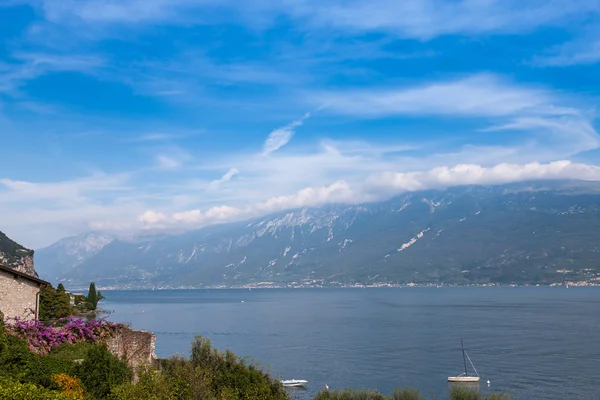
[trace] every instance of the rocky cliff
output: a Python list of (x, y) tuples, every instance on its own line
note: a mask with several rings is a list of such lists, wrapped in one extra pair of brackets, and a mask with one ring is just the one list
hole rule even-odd
[(0, 232), (0, 265), (2, 265), (33, 276), (38, 277), (38, 275), (34, 268), (33, 255), (34, 257), (34, 251), (26, 248), (20, 245), (9, 238), (2, 232)]

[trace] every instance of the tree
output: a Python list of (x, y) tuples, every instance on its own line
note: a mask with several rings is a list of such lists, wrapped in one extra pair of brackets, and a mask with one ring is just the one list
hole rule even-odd
[(88, 309), (93, 311), (97, 309), (98, 302), (103, 299), (105, 298), (101, 293), (101, 292), (96, 290), (94, 282), (91, 282), (89, 288), (88, 292), (86, 305)]
[(40, 302), (39, 319), (43, 321), (51, 320), (60, 318), (64, 318), (70, 315), (72, 311), (70, 303), (70, 296), (65, 290), (63, 285), (60, 283), (56, 289), (50, 285), (41, 289), (40, 294)]

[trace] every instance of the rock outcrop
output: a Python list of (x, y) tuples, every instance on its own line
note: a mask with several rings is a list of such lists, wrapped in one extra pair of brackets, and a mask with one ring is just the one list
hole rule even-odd
[(34, 263), (33, 259), (34, 255), (34, 251), (26, 248), (20, 245), (9, 238), (2, 232), (0, 232), (0, 265), (11, 268), (23, 273), (36, 277), (38, 277), (38, 275), (34, 268)]

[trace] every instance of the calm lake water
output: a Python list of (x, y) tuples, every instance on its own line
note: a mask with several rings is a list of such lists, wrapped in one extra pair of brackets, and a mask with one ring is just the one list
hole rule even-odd
[(600, 398), (600, 288), (464, 288), (318, 289), (106, 291), (102, 307), (114, 311), (110, 319), (131, 324), (134, 328), (152, 331), (157, 335), (156, 353), (161, 357), (188, 353), (194, 334), (207, 336), (218, 349), (230, 349), (239, 355), (254, 358), (283, 379), (307, 379), (310, 387), (298, 397), (308, 398), (327, 384), (332, 388), (372, 388), (388, 394), (395, 388), (408, 386), (420, 388), (421, 392), (439, 399), (448, 398), (447, 376), (461, 373), (464, 368), (459, 338), (464, 337), (465, 346), (481, 378), (481, 388), (487, 392), (486, 381), (491, 380), (491, 390), (508, 391), (515, 400), (569, 399), (584, 400)]

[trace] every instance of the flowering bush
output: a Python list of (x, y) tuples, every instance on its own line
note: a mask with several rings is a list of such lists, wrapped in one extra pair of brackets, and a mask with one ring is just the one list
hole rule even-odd
[(48, 326), (37, 320), (21, 320), (19, 317), (10, 319), (6, 325), (6, 332), (19, 338), (26, 338), (29, 345), (29, 348), (42, 354), (46, 354), (64, 343), (74, 343), (85, 342), (96, 343), (101, 342), (115, 334), (119, 326), (118, 324), (103, 319), (99, 319), (87, 321), (70, 317), (58, 320), (57, 323), (64, 323), (62, 327)]
[(68, 375), (64, 373), (52, 375), (52, 378), (62, 390), (63, 394), (70, 399), (75, 400), (83, 400), (85, 397), (85, 392), (81, 385), (80, 381), (76, 378)]

